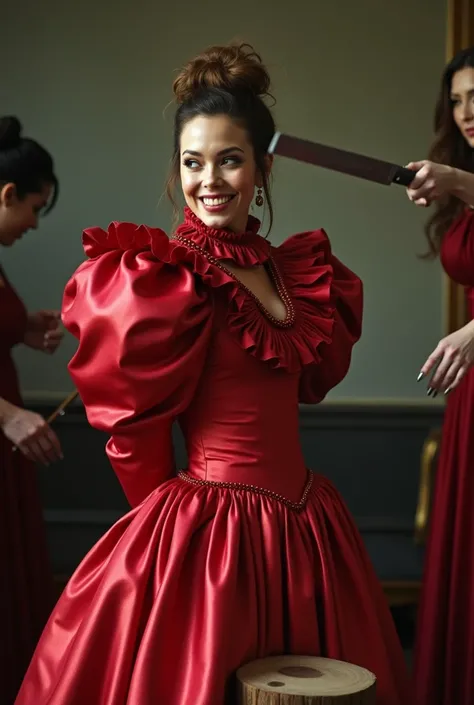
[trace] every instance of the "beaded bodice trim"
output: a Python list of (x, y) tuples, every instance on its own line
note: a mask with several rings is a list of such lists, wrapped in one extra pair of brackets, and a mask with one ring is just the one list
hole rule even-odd
[(247, 295), (253, 299), (256, 304), (268, 320), (276, 326), (283, 328), (289, 328), (294, 325), (295, 317), (295, 310), (289, 294), (286, 288), (279, 270), (273, 258), (269, 257), (268, 261), (270, 272), (278, 293), (286, 309), (286, 315), (285, 319), (279, 319), (270, 313), (258, 297), (230, 270), (219, 260), (189, 238), (183, 236), (176, 233), (170, 238), (202, 255), (212, 265), (217, 267), (233, 280)]
[(299, 512), (305, 508), (307, 501), (313, 482), (313, 473), (309, 472), (306, 484), (299, 502), (294, 502), (286, 498), (282, 495), (265, 488), (262, 488), (254, 485), (235, 482), (213, 481), (196, 478), (185, 471), (178, 472), (178, 478), (196, 486), (205, 487), (214, 487), (219, 489), (240, 490), (251, 492), (258, 495), (267, 497), (279, 502), (292, 510)]

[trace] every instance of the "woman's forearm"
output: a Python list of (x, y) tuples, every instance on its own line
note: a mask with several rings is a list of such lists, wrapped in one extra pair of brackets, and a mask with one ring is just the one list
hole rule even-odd
[(452, 183), (450, 190), (451, 193), (469, 206), (474, 208), (474, 174), (459, 169), (453, 168), (451, 177)]
[(469, 321), (465, 326), (466, 331), (470, 331), (469, 332), (472, 336), (473, 340), (474, 338), (474, 319), (470, 321)]
[(3, 426), (10, 417), (13, 410), (14, 410), (15, 406), (0, 396), (0, 426)]

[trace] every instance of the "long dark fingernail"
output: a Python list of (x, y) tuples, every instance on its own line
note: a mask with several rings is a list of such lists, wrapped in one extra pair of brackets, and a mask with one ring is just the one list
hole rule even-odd
[(420, 372), (417, 378), (417, 382), (421, 381), (423, 379), (424, 375), (424, 373), (422, 372)]
[(433, 400), (438, 395), (438, 391), (436, 389), (432, 395)]
[(430, 396), (433, 394), (434, 390), (432, 387), (429, 387), (427, 390), (427, 395)]
[(452, 390), (451, 386), (450, 388), (449, 386), (444, 392), (445, 395), (449, 394)]

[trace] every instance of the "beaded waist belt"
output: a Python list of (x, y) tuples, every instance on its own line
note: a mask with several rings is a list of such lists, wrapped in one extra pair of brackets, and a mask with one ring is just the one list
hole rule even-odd
[(246, 491), (275, 500), (296, 511), (302, 511), (305, 507), (308, 496), (312, 486), (314, 477), (312, 472), (308, 472), (308, 478), (299, 502), (294, 502), (286, 498), (282, 495), (265, 488), (243, 483), (204, 480), (194, 477), (187, 472), (182, 471), (178, 473), (178, 478), (196, 486), (203, 487), (213, 487), (219, 489), (224, 489)]

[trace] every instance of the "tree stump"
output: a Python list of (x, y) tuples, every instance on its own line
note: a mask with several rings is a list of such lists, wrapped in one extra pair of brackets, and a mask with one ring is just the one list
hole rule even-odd
[(376, 705), (375, 697), (376, 679), (374, 674), (363, 668), (341, 661), (318, 657), (286, 655), (267, 658), (254, 661), (242, 667), (237, 671), (238, 691), (238, 705)]

